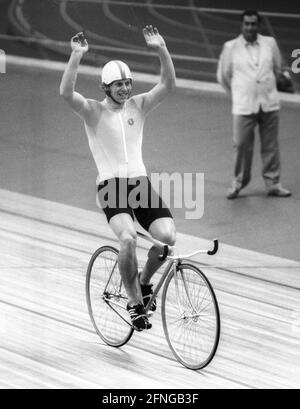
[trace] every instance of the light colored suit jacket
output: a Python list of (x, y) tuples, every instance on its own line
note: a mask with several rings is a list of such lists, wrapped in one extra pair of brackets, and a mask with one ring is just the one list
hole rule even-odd
[(217, 75), (218, 82), (223, 86), (226, 91), (231, 93), (232, 99), (232, 110), (233, 114), (242, 115), (248, 115), (259, 112), (260, 107), (266, 112), (278, 110), (280, 108), (279, 101), (279, 96), (276, 85), (276, 77), (279, 73), (281, 69), (281, 57), (279, 49), (275, 40), (273, 37), (258, 35), (257, 40), (258, 53), (259, 53), (258, 63), (256, 64), (247, 48), (248, 46), (246, 41), (242, 35), (225, 43), (219, 61)]

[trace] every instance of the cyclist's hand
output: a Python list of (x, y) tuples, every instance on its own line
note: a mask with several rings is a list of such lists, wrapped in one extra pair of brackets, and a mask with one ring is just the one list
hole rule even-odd
[(77, 33), (71, 40), (71, 45), (72, 51), (82, 53), (82, 55), (86, 53), (88, 50), (88, 43), (84, 36), (85, 35), (81, 32), (79, 33)]
[(152, 48), (157, 49), (161, 48), (166, 46), (165, 42), (163, 38), (159, 33), (157, 28), (150, 25), (151, 26), (146, 26), (143, 30), (143, 34), (147, 45)]

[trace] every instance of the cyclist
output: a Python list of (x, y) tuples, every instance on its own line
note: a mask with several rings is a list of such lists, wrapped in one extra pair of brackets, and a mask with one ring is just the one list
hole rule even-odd
[[(88, 50), (88, 44), (82, 33), (78, 33), (71, 40), (72, 53), (62, 78), (60, 88), (60, 93), (69, 105), (83, 120), (90, 148), (99, 173), (97, 178), (98, 198), (112, 230), (118, 239), (120, 246), (118, 265), (128, 298), (127, 308), (134, 328), (139, 331), (152, 327), (145, 313), (145, 307), (152, 293), (151, 277), (163, 263), (156, 258), (161, 250), (154, 246), (149, 250), (148, 259), (142, 272), (138, 274), (138, 266), (136, 254), (136, 243), (137, 237), (134, 225), (134, 216), (141, 225), (145, 229), (155, 238), (169, 245), (174, 245), (176, 232), (172, 215), (161, 199), (151, 186), (142, 158), (143, 125), (146, 115), (160, 103), (175, 86), (176, 79), (174, 66), (164, 40), (157, 30), (150, 25), (142, 29), (147, 46), (156, 51), (160, 60), (161, 70), (159, 82), (148, 92), (132, 96), (132, 75), (128, 66), (123, 61), (110, 61), (102, 69), (102, 87), (106, 95), (103, 101), (88, 99), (75, 91), (78, 68), (82, 57)], [(130, 193), (136, 188), (140, 189), (139, 197), (147, 198), (147, 205), (131, 206)], [(150, 309), (154, 311), (156, 307), (155, 301)]]

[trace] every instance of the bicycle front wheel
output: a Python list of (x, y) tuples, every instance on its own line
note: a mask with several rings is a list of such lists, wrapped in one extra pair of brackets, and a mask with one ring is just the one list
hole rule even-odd
[(86, 298), (90, 317), (95, 329), (97, 333), (105, 343), (111, 346), (119, 347), (128, 342), (133, 333), (133, 329), (130, 324), (126, 310), (127, 298), (118, 267), (118, 250), (110, 246), (103, 246), (94, 253), (89, 263), (86, 278)]
[(212, 287), (210, 283), (202, 271), (193, 265), (189, 264), (182, 264), (177, 267), (176, 273), (173, 272), (168, 276), (164, 286), (162, 297), (162, 314), (163, 326), (166, 338), (170, 348), (177, 360), (186, 367), (195, 370), (202, 369), (210, 363), (214, 356), (218, 346), (220, 334), (220, 315), (217, 300)]

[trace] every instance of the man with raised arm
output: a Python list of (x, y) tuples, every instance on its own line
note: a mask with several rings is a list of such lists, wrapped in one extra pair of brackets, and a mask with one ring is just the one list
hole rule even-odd
[[(152, 293), (151, 277), (163, 263), (157, 259), (162, 249), (153, 246), (148, 253), (148, 260), (143, 270), (139, 275), (136, 251), (137, 236), (133, 218), (156, 239), (174, 246), (176, 233), (173, 219), (170, 211), (152, 187), (143, 162), (142, 155), (143, 128), (145, 118), (150, 111), (159, 105), (175, 86), (176, 77), (173, 63), (163, 38), (156, 29), (149, 25), (142, 30), (148, 48), (157, 51), (161, 67), (160, 81), (148, 92), (132, 96), (132, 75), (130, 69), (124, 62), (117, 60), (108, 62), (102, 69), (101, 86), (106, 95), (103, 101), (88, 99), (75, 91), (78, 68), (83, 55), (88, 51), (88, 43), (81, 32), (71, 39), (72, 53), (60, 85), (60, 93), (69, 105), (83, 120), (90, 148), (98, 170), (97, 184), (98, 188), (98, 198), (111, 228), (119, 241), (120, 247), (118, 262), (120, 272), (128, 297), (127, 309), (134, 327), (138, 332), (152, 327), (144, 311)], [(132, 200), (133, 194), (137, 187), (140, 192), (139, 198), (143, 203)], [(150, 308), (153, 312), (156, 308), (155, 301)]]

